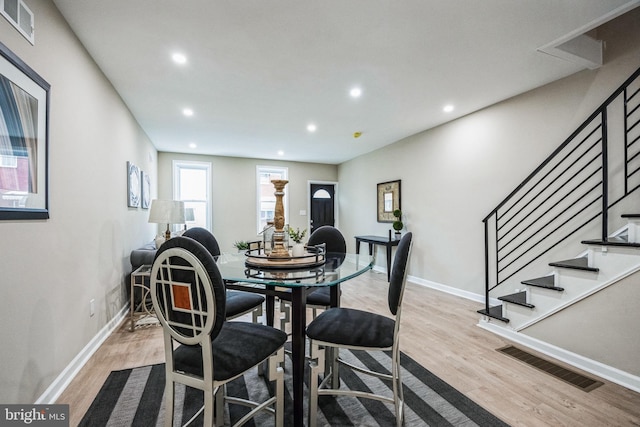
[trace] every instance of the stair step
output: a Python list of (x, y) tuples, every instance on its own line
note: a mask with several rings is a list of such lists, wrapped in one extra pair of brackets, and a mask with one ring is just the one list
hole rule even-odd
[(486, 309), (478, 310), (476, 311), (479, 313), (504, 322), (507, 323), (509, 322), (509, 319), (502, 316), (502, 305), (491, 307), (490, 307), (488, 313)]
[(526, 291), (516, 293), (499, 297), (497, 298), (500, 300), (518, 305), (530, 308), (534, 308), (535, 306), (531, 304), (526, 302)]
[(581, 242), (582, 244), (595, 245), (606, 246), (629, 247), (640, 247), (640, 243), (633, 243), (628, 241), (628, 235), (624, 235), (622, 236), (610, 237), (606, 240), (601, 240), (597, 239), (593, 240), (585, 240)]
[(622, 218), (626, 218), (635, 219), (640, 218), (640, 214), (625, 214), (621, 215)]
[(587, 256), (578, 258), (561, 261), (549, 263), (550, 266), (579, 270), (597, 272), (600, 270), (597, 268), (589, 266)]
[(551, 275), (538, 278), (526, 280), (521, 282), (523, 284), (553, 290), (563, 292), (564, 288), (555, 286), (555, 275)]

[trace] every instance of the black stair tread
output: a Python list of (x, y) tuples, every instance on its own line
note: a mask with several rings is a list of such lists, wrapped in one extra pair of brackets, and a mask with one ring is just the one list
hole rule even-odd
[(625, 236), (620, 236), (610, 237), (605, 241), (597, 239), (591, 240), (585, 240), (580, 243), (585, 244), (607, 246), (632, 247), (640, 247), (640, 243), (634, 243), (628, 241), (628, 236), (624, 235)]
[(534, 308), (535, 306), (531, 304), (526, 302), (526, 291), (523, 291), (512, 294), (499, 297), (497, 298), (500, 300), (518, 305), (530, 308)]
[(550, 266), (565, 268), (581, 270), (588, 271), (597, 272), (600, 270), (597, 268), (589, 266), (587, 257), (582, 257), (561, 261), (549, 263)]
[(549, 289), (557, 291), (564, 291), (564, 288), (555, 286), (555, 275), (548, 275), (550, 276), (545, 276), (533, 279), (525, 280), (521, 282), (523, 284), (543, 288)]
[(490, 317), (502, 321), (506, 323), (509, 323), (509, 319), (502, 316), (502, 307), (503, 306), (500, 305), (492, 307), (489, 308), (489, 312), (487, 312), (486, 308), (481, 310), (477, 310), (478, 313), (489, 316)]
[(620, 216), (623, 218), (640, 218), (640, 214), (624, 214)]

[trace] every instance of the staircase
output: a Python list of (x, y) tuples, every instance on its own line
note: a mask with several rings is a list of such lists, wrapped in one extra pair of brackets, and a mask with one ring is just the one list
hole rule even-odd
[(640, 68), (631, 76), (563, 143), (483, 220), (485, 231), (485, 307), (478, 311), (486, 322), (497, 321), (501, 327), (517, 332), (603, 289), (640, 270), (640, 213), (640, 152)]

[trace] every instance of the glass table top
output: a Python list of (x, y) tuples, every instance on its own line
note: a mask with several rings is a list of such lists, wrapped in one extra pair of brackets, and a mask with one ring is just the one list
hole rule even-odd
[(247, 257), (244, 253), (224, 253), (217, 258), (217, 265), (224, 280), (266, 285), (274, 285), (282, 287), (319, 286), (331, 286), (353, 278), (373, 268), (373, 257), (368, 255), (344, 254), (338, 254), (326, 253), (326, 263), (320, 265), (301, 268), (278, 268), (277, 261), (265, 268), (246, 265)]

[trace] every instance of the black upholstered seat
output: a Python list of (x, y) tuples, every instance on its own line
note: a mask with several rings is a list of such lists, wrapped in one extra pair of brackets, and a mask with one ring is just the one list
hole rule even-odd
[[(173, 422), (175, 383), (180, 383), (202, 390), (204, 394), (204, 406), (197, 415), (204, 412), (204, 425), (214, 425), (214, 411), (217, 425), (222, 425), (224, 421), (224, 401), (252, 407), (252, 411), (236, 423), (241, 426), (247, 419), (264, 410), (275, 414), (275, 425), (283, 426), (284, 380), (282, 365), (284, 361), (284, 345), (288, 336), (283, 332), (268, 326), (247, 322), (226, 322), (226, 308), (225, 285), (214, 260), (208, 249), (193, 239), (185, 237), (176, 237), (163, 244), (156, 254), (150, 278), (151, 291), (155, 312), (163, 327), (166, 363), (165, 404), (165, 425), (171, 426)], [(225, 384), (253, 367), (261, 365), (268, 360), (267, 374), (270, 381), (275, 381), (275, 395), (264, 402), (255, 402), (226, 395)]]
[[(404, 404), (400, 374), (399, 330), (402, 299), (406, 281), (407, 267), (412, 245), (412, 232), (404, 234), (398, 245), (394, 260), (387, 298), (389, 310), (392, 317), (351, 308), (334, 307), (326, 310), (315, 318), (307, 327), (306, 334), (310, 341), (311, 352), (310, 357), (310, 377), (309, 427), (316, 426), (318, 395), (347, 395), (370, 398), (394, 404), (398, 427), (402, 425)], [(339, 364), (347, 365), (364, 373), (392, 381), (393, 387), (393, 398), (379, 394), (354, 390), (338, 390)], [(392, 354), (392, 367), (388, 370), (391, 374), (370, 371), (355, 367), (339, 358), (339, 347), (363, 350), (390, 350)], [(318, 376), (323, 369), (325, 373), (322, 383), (318, 386)], [(325, 360), (325, 350), (328, 354), (326, 367), (321, 361)]]
[[(262, 314), (262, 307), (265, 300), (264, 296), (254, 293), (239, 291), (227, 291), (226, 318), (230, 320), (251, 312), (253, 315), (253, 321), (257, 323), (257, 317)], [(221, 253), (219, 245), (213, 234), (204, 228), (198, 227), (194, 227), (184, 232), (182, 237), (187, 237), (195, 240), (202, 244), (214, 257), (219, 256)]]

